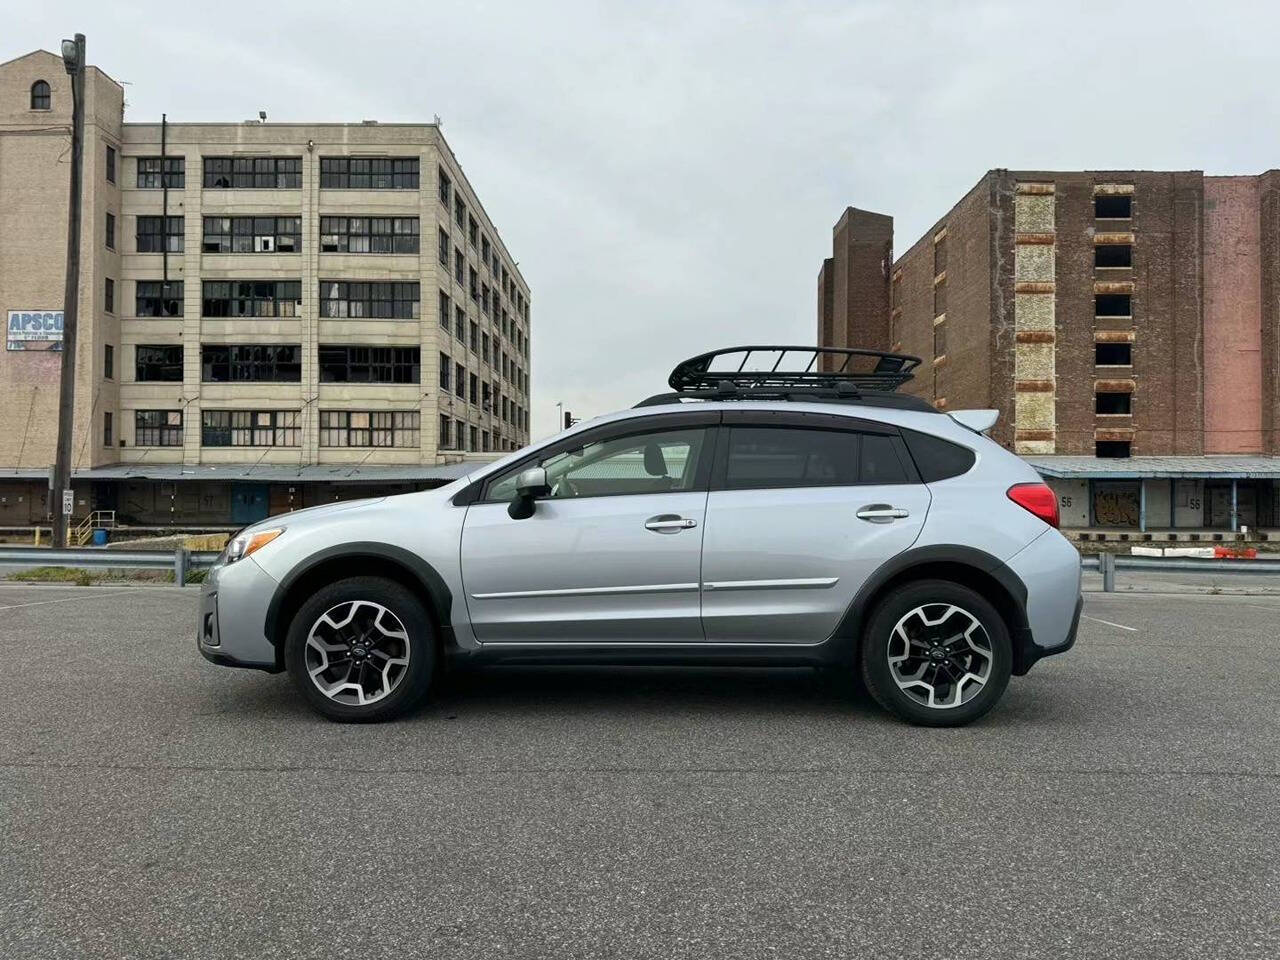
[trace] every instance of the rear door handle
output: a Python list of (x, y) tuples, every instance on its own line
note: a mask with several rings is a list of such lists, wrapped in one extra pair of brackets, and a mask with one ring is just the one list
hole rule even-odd
[(897, 519), (909, 517), (909, 510), (894, 507), (889, 504), (869, 504), (858, 510), (856, 516), (860, 519), (875, 523), (887, 523)]
[(669, 534), (676, 533), (682, 530), (697, 527), (697, 521), (693, 519), (680, 517), (676, 515), (668, 514), (651, 517), (645, 524), (646, 529), (660, 533)]

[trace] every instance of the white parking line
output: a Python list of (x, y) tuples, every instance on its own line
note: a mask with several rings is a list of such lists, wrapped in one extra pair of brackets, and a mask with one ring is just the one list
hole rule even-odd
[(1138, 632), (1138, 628), (1132, 627), (1106, 620), (1081, 614), (1082, 619), (1088, 620), (1132, 632)]
[(85, 596), (79, 596), (48, 600), (0, 606), (0, 611), (25, 607), (83, 600), (89, 600), (138, 592), (136, 589), (132, 590), (117, 591), (110, 593), (95, 593)]

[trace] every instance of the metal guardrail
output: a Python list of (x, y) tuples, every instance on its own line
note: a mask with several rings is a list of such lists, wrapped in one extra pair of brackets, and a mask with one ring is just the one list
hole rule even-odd
[(184, 586), (189, 571), (211, 567), (220, 555), (218, 551), (189, 551), (182, 547), (171, 551), (147, 551), (101, 548), (81, 548), (57, 550), (48, 548), (0, 546), (0, 564), (13, 564), (62, 567), (167, 569), (173, 571), (176, 585)]
[(1168, 572), (1205, 572), (1219, 574), (1229, 574), (1280, 575), (1280, 560), (1269, 560), (1238, 558), (1215, 558), (1173, 557), (1167, 558), (1104, 553), (1093, 556), (1082, 557), (1082, 569), (1102, 572), (1104, 592), (1114, 592), (1117, 569), (1148, 570)]

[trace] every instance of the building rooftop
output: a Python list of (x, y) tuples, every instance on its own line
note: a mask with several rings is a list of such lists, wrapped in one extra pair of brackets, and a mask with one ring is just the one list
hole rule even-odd
[(1197, 477), (1201, 478), (1248, 479), (1280, 478), (1280, 457), (1252, 455), (1166, 456), (1143, 456), (1124, 458), (1104, 458), (1085, 456), (1046, 456), (1023, 456), (1042, 476), (1056, 478), (1095, 478), (1118, 479)]

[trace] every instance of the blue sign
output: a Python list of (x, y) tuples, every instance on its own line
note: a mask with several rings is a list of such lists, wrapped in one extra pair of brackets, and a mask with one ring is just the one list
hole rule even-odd
[(7, 350), (60, 350), (63, 337), (64, 315), (63, 311), (20, 310), (9, 310), (7, 322)]

